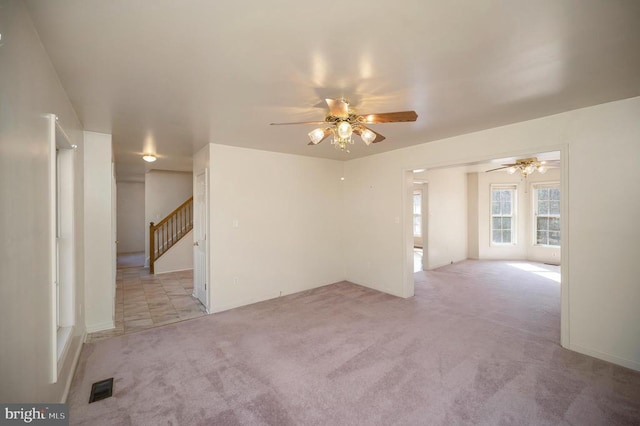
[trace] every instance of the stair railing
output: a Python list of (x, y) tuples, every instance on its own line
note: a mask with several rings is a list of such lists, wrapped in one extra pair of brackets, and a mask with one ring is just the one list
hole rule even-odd
[(150, 262), (149, 260), (150, 273), (154, 275), (154, 263), (193, 228), (193, 197), (191, 197), (158, 223), (151, 222), (149, 226)]

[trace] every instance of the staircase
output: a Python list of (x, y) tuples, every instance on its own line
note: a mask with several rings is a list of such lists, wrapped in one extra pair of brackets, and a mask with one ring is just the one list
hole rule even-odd
[(151, 222), (149, 226), (150, 262), (149, 260), (150, 273), (154, 275), (154, 262), (156, 261), (193, 228), (193, 197), (191, 197), (157, 224)]

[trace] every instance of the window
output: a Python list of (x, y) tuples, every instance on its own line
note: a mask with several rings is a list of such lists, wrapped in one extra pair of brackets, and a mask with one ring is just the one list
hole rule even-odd
[(516, 186), (492, 186), (491, 191), (491, 241), (495, 244), (515, 244), (515, 210), (516, 190)]
[(540, 185), (534, 186), (534, 216), (535, 240), (537, 245), (552, 246), (560, 246), (560, 190), (557, 184), (551, 185)]
[(69, 346), (75, 322), (75, 295), (74, 291), (75, 283), (75, 234), (74, 203), (75, 197), (74, 166), (75, 152), (66, 134), (57, 121), (55, 115), (50, 115), (49, 190), (50, 245), (51, 299), (51, 319), (50, 330), (55, 343), (51, 348), (50, 360), (51, 364), (51, 382), (56, 383), (58, 379), (58, 374), (64, 362), (65, 354)]
[(421, 213), (422, 199), (422, 195), (421, 191), (417, 191), (419, 192), (414, 192), (413, 197), (413, 233), (414, 237), (419, 237), (422, 235), (421, 228)]

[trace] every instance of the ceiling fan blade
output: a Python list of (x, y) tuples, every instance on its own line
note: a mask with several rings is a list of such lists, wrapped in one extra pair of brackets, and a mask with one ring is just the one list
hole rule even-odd
[(371, 142), (373, 143), (377, 143), (382, 141), (386, 139), (386, 137), (375, 131), (371, 129), (368, 130), (370, 130), (374, 133), (376, 134), (376, 138)]
[(326, 124), (326, 121), (309, 121), (307, 122), (296, 122), (276, 123), (270, 123), (270, 125), (291, 125), (310, 124)]
[(501, 167), (485, 171), (486, 172), (491, 172), (505, 169), (514, 166), (512, 165), (503, 165), (503, 167)]
[(399, 112), (382, 113), (374, 114), (364, 114), (358, 117), (362, 119), (362, 122), (376, 124), (380, 123), (403, 122), (412, 122), (417, 120), (418, 114), (414, 111), (403, 111)]
[(349, 115), (348, 103), (341, 99), (324, 99), (329, 108), (329, 115), (345, 118), (347, 118)]

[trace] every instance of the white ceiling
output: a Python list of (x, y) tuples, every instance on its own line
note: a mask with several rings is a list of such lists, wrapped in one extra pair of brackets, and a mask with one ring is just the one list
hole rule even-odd
[[(373, 2), (369, 1), (332, 2), (207, 0), (27, 0), (35, 26), (85, 129), (113, 134), (119, 178), (143, 174), (146, 169), (190, 170), (192, 154), (209, 142), (336, 159), (349, 159), (609, 101), (640, 95), (640, 0), (510, 0)], [(381, 124), (371, 127), (388, 138), (384, 142), (367, 147), (358, 140), (349, 155), (336, 150), (326, 141), (318, 146), (308, 146), (307, 134), (314, 126), (268, 126), (270, 122), (317, 120), (324, 119), (323, 97), (347, 97), (361, 113), (415, 110), (419, 116), (416, 123)], [(160, 160), (148, 166), (139, 158), (143, 151), (157, 152)]]

